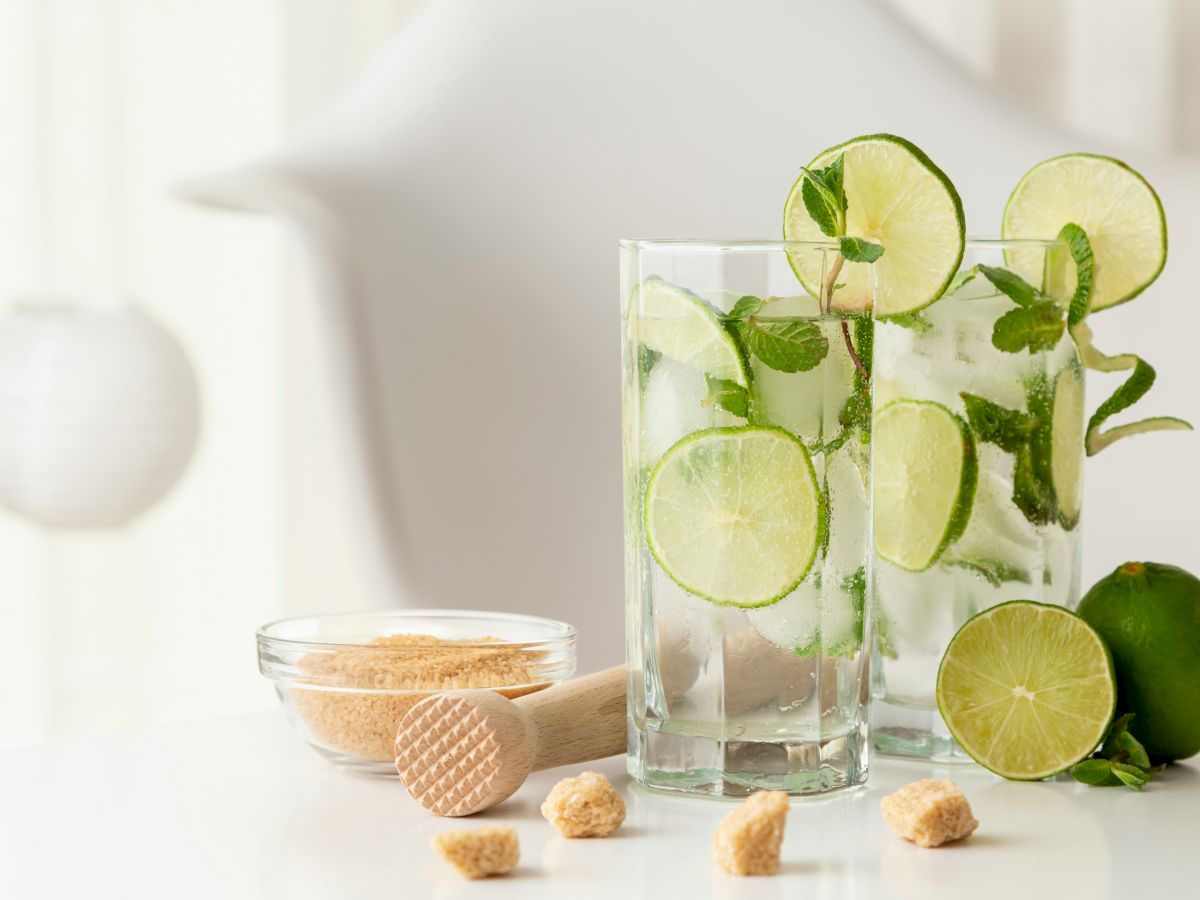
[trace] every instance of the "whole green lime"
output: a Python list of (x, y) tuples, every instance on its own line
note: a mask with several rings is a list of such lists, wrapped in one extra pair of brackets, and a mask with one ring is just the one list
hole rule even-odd
[(1077, 612), (1106, 640), (1112, 654), (1119, 685), (1119, 711), (1135, 713), (1130, 729), (1152, 755), (1161, 759), (1183, 759), (1200, 752), (1200, 580), (1181, 568), (1165, 564), (1128, 562), (1095, 584), (1082, 600)]

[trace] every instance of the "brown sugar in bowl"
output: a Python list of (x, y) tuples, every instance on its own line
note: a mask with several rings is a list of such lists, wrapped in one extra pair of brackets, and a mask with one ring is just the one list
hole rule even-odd
[(564, 623), (528, 616), (468, 611), (405, 610), (392, 612), (308, 617), (271, 623), (258, 631), (259, 669), (273, 683), (288, 716), (300, 736), (321, 755), (340, 766), (366, 772), (395, 775), (393, 742), (400, 720), (411, 707), (433, 693), (487, 687), (511, 698), (531, 693), (569, 677), (575, 666), (575, 629)]

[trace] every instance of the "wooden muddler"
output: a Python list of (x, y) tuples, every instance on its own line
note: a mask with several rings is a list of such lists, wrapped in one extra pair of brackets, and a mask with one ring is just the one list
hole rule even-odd
[(396, 767), (407, 790), (425, 809), (442, 816), (465, 816), (494, 806), (513, 794), (531, 772), (603, 758), (623, 752), (626, 746), (626, 667), (618, 666), (512, 700), (490, 690), (463, 691), (432, 696), (415, 705), (403, 718), (396, 737)]

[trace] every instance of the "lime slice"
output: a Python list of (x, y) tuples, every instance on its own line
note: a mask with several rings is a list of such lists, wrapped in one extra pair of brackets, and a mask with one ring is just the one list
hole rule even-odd
[(823, 533), (824, 506), (807, 449), (794, 435), (774, 427), (713, 428), (687, 436), (667, 451), (652, 473), (646, 489), (645, 528), (649, 549), (668, 576), (689, 592), (716, 603), (748, 608), (774, 603), (795, 589), (812, 566)]
[[(1140, 174), (1114, 158), (1088, 154), (1069, 154), (1042, 162), (1025, 174), (1008, 200), (1003, 216), (1002, 234), (1005, 239), (1024, 238), (1055, 239), (1063, 225), (1073, 221), (1086, 231), (1094, 254), (1095, 271), (1091, 310), (1100, 310), (1132, 299), (1157, 278), (1165, 263), (1167, 243), (1165, 214), (1156, 192)], [(1038, 248), (1005, 251), (1009, 266), (1035, 285), (1042, 282), (1044, 252)], [(1067, 258), (1065, 284), (1074, 285), (1074, 264)]]
[(747, 385), (746, 364), (733, 339), (720, 320), (718, 311), (692, 292), (652, 276), (636, 288), (632, 297), (629, 326), (640, 345), (701, 373)]
[(874, 457), (874, 529), (876, 549), (880, 557), (908, 571), (923, 571), (937, 561), (944, 549), (962, 533), (969, 518), (976, 487), (978, 471), (975, 444), (966, 423), (943, 405), (929, 401), (895, 400), (876, 414), (873, 435)]
[(1116, 689), (1111, 656), (1101, 637), (1084, 620), (1064, 608), (1020, 600), (994, 606), (967, 621), (949, 643), (939, 669), (936, 692), (938, 707), (951, 733), (969, 756), (991, 771), (1009, 779), (1038, 780), (1063, 771), (1088, 756), (1103, 739), (1115, 711)]
[(1052, 417), (1052, 430), (1050, 444), (1050, 472), (1062, 524), (1068, 530), (1078, 523), (1081, 504), (1085, 425), (1084, 420), (1084, 387), (1082, 373), (1074, 366), (1067, 366), (1058, 375), (1055, 382)]
[[(861, 137), (824, 151), (809, 164), (808, 169), (826, 168), (844, 154), (844, 189), (847, 200), (846, 229), (848, 234), (881, 242), (885, 252), (874, 264), (846, 263), (838, 275), (832, 303), (840, 309), (861, 309), (873, 303), (878, 316), (906, 313), (925, 307), (940, 297), (957, 272), (964, 251), (964, 216), (960, 197), (946, 175), (920, 150), (905, 139), (884, 133)], [(803, 174), (789, 192), (784, 211), (784, 238), (796, 241), (829, 241), (808, 213), (802, 199)], [(821, 254), (791, 253), (791, 264), (802, 284), (817, 297), (823, 275)]]

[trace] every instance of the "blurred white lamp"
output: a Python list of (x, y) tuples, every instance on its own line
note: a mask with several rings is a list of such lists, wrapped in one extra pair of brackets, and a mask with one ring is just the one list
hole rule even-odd
[(199, 430), (199, 398), (195, 373), (180, 344), (165, 328), (133, 305), (75, 307), (67, 303), (42, 301), (18, 303), (0, 320), (0, 504), (40, 525), (76, 528), (114, 527), (126, 524), (163, 497), (178, 480), (194, 450)]

